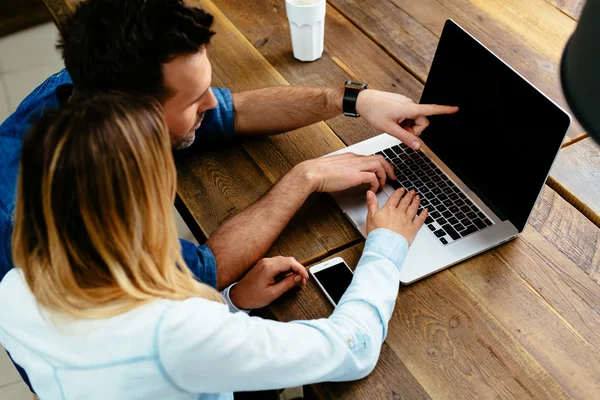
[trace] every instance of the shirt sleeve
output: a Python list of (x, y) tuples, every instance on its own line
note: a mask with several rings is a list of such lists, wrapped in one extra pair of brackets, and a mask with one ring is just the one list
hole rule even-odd
[(216, 261), (213, 253), (209, 247), (202, 245), (197, 246), (190, 242), (180, 238), (180, 240), (182, 251), (182, 255), (187, 266), (200, 281), (206, 284), (216, 288), (217, 282), (217, 278)]
[(399, 270), (409, 246), (403, 237), (385, 229), (379, 229), (370, 233), (363, 253), (350, 286), (329, 318), (285, 323), (252, 317), (243, 313), (230, 313), (227, 305), (196, 298), (179, 302), (166, 312), (157, 329), (158, 360), (167, 380), (178, 389), (193, 393), (217, 393), (247, 390), (267, 390), (326, 381), (343, 381), (359, 379), (369, 374), (376, 364), (398, 292), (399, 282)]
[(198, 138), (201, 141), (209, 140), (210, 141), (231, 139), (234, 135), (234, 112), (232, 96), (230, 90), (225, 88), (211, 88), (216, 98), (218, 103), (215, 108), (205, 112), (204, 119), (200, 127), (196, 132)]
[(222, 291), (221, 294), (224, 299), (229, 307), (229, 311), (233, 313), (239, 312), (250, 313), (251, 310), (241, 309), (236, 306), (232, 301), (230, 297), (230, 292), (233, 287), (238, 283), (236, 282), (235, 282)]

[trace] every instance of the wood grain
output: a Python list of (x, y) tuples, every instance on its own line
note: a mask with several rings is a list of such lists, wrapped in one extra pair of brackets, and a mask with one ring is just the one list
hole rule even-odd
[(526, 283), (519, 280), (513, 270), (509, 268), (510, 262), (499, 258), (496, 251), (491, 251), (468, 261), (456, 268), (452, 268), (452, 273), (473, 292), (476, 297), (489, 311), (494, 316), (567, 392), (571, 396), (578, 398), (593, 398), (600, 390), (600, 354), (589, 342), (582, 338), (577, 330), (571, 325), (534, 290), (522, 290)]
[(576, 22), (558, 9), (544, 0), (530, 0), (526, 1), (516, 0), (469, 0), (474, 6), (483, 11), (491, 18), (521, 39), (524, 43), (540, 52), (558, 65), (560, 62), (565, 44), (575, 30)]
[[(424, 83), (445, 21), (450, 18), (463, 27), (496, 54), (564, 108), (568, 109), (560, 84), (557, 55), (564, 46), (566, 33), (574, 28), (574, 22), (562, 13), (563, 18), (548, 9), (546, 13), (539, 15), (527, 8), (527, 12), (520, 13), (529, 2), (502, 2), (494, 0), (490, 2), (483, 0), (421, 0), (417, 2), (410, 0), (331, 0), (331, 4), (390, 54)], [(584, 129), (575, 122), (567, 134), (572, 139), (585, 135)], [(522, 28), (519, 24), (527, 24), (527, 18), (536, 19), (537, 26)], [(544, 36), (553, 29), (557, 19), (560, 23), (559, 34)], [(555, 55), (549, 56), (535, 46), (551, 51)], [(505, 25), (510, 21), (515, 26), (511, 28)], [(533, 39), (527, 39), (524, 34), (531, 35)], [(509, 18), (518, 18), (516, 23)], [(494, 4), (496, 8), (488, 10)]]
[(598, 351), (600, 351), (600, 287), (596, 281), (565, 255), (560, 252), (552, 243), (531, 226), (527, 226), (524, 232), (515, 240), (498, 248), (496, 254), (506, 263), (524, 280), (550, 305), (588, 342)]
[(600, 230), (573, 207), (552, 190), (544, 189), (540, 198), (529, 219), (529, 225), (534, 228), (552, 244), (598, 283), (600, 283)]
[(569, 16), (575, 20), (579, 20), (583, 7), (587, 0), (544, 0), (553, 5)]
[[(397, 302), (397, 307), (390, 326), (388, 342), (433, 398), (566, 398), (565, 394), (560, 385), (528, 351), (515, 339), (514, 335), (489, 313), (485, 304), (474, 298), (466, 286), (452, 274), (451, 270), (447, 270), (402, 289)], [(478, 265), (480, 258), (476, 257), (471, 261)]]
[(551, 178), (548, 183), (552, 188), (598, 226), (600, 226), (600, 146), (590, 138), (586, 138), (561, 150), (551, 172)]

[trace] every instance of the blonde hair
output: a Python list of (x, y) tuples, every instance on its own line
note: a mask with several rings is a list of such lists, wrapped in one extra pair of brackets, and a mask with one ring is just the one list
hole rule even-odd
[(176, 187), (176, 172), (167, 128), (163, 120), (160, 105), (153, 100), (119, 94), (104, 94), (80, 102), (74, 101), (55, 112), (46, 113), (24, 137), (20, 168), (16, 211), (12, 245), (13, 259), (16, 266), (22, 269), (27, 282), (38, 303), (50, 310), (81, 318), (100, 318), (116, 315), (157, 299), (183, 300), (194, 296), (222, 302), (218, 292), (196, 280), (182, 258), (172, 210)]

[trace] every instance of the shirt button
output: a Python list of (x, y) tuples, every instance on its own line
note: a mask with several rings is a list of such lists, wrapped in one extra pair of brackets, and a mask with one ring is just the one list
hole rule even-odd
[(352, 342), (352, 338), (347, 338), (347, 342), (348, 344), (352, 344), (353, 340)]

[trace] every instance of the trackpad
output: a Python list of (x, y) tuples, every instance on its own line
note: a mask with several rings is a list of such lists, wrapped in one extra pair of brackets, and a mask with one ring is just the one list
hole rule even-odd
[(359, 198), (366, 199), (366, 193), (371, 186), (369, 183), (364, 183), (341, 191), (332, 193), (336, 198), (341, 197), (355, 197)]
[[(366, 197), (366, 190), (359, 192), (355, 192), (353, 189), (349, 194), (347, 190), (342, 192), (332, 193), (332, 195), (342, 209), (361, 233), (366, 236), (366, 218), (367, 214)], [(385, 191), (381, 190), (377, 193), (379, 208), (383, 207), (389, 197)]]

